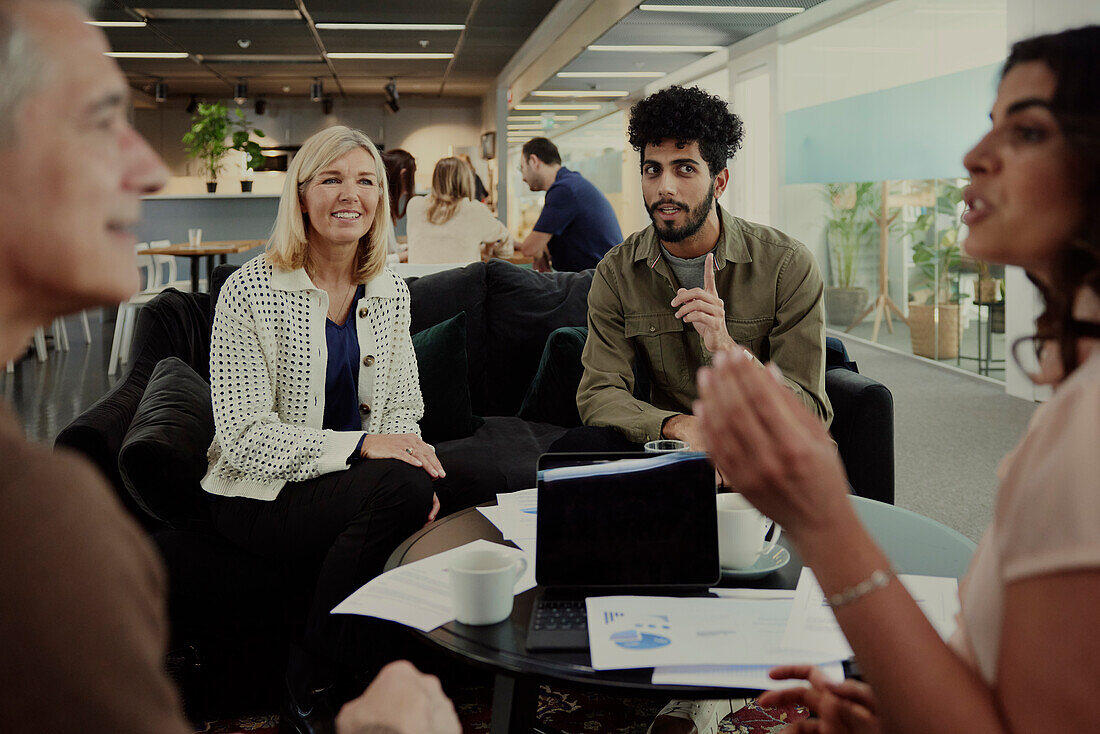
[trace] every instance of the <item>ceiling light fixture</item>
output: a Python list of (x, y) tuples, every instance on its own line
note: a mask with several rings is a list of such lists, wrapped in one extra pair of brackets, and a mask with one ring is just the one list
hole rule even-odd
[(518, 111), (541, 111), (574, 110), (579, 111), (586, 110), (598, 110), (603, 107), (599, 104), (567, 104), (545, 103), (529, 104), (518, 104), (513, 108)]
[(238, 79), (234, 87), (234, 100), (237, 105), (243, 105), (247, 101), (248, 93), (247, 83), (245, 79)]
[(723, 46), (701, 45), (589, 45), (586, 50), (600, 52), (647, 53), (711, 53), (722, 50)]
[(575, 90), (553, 91), (533, 91), (529, 94), (533, 97), (579, 98), (584, 97), (608, 97), (615, 98), (628, 96), (630, 92), (624, 91)]
[(467, 27), (463, 24), (429, 24), (407, 23), (355, 23), (324, 22), (315, 24), (316, 28), (322, 30), (366, 30), (389, 31), (462, 31)]
[(560, 72), (555, 75), (560, 78), (660, 78), (666, 75), (666, 72), (656, 71), (599, 71), (595, 72)]
[(104, 52), (106, 56), (119, 59), (185, 59), (189, 57), (189, 54), (185, 52)]
[(91, 20), (84, 23), (101, 28), (141, 28), (147, 26), (147, 21), (143, 20), (139, 21), (105, 21)]
[(396, 59), (403, 60), (444, 60), (453, 58), (453, 53), (398, 52), (332, 52), (327, 54), (327, 58), (338, 60)]
[(163, 80), (156, 80), (154, 87), (154, 96), (155, 102), (160, 103), (165, 102), (167, 98), (166, 86)]
[(315, 78), (311, 84), (310, 89), (310, 99), (314, 102), (321, 102), (324, 96), (323, 87), (323, 83), (319, 78)]
[(334, 99), (330, 96), (326, 96), (322, 101), (322, 110), (324, 115), (328, 115), (332, 114), (334, 107)]
[(642, 3), (637, 9), (644, 11), (686, 13), (744, 14), (759, 13), (782, 14), (794, 14), (803, 12), (805, 8), (794, 6), (740, 6), (718, 5), (675, 5)]
[(542, 115), (511, 115), (507, 116), (507, 122), (525, 122), (540, 121), (544, 119), (549, 119), (555, 121), (570, 121), (577, 120), (579, 116), (573, 115), (567, 115), (546, 114)]

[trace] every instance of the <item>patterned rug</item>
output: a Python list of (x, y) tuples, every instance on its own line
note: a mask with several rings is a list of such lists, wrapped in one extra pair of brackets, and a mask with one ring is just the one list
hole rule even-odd
[[(563, 734), (644, 734), (664, 702), (646, 698), (626, 698), (582, 692), (543, 685), (539, 696), (538, 719), (550, 731), (557, 731)], [(806, 718), (807, 710), (793, 707), (763, 709), (752, 701), (725, 719), (719, 727), (720, 734), (777, 734), (790, 723)], [(452, 693), (465, 734), (490, 731), (492, 687), (482, 685), (459, 688)], [(211, 734), (275, 734), (278, 729), (278, 715), (262, 715), (227, 721), (212, 722), (196, 731)]]

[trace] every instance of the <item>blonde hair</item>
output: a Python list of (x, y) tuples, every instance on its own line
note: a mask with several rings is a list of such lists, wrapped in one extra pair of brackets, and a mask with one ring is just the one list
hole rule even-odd
[(318, 173), (339, 157), (358, 148), (368, 151), (375, 164), (377, 175), (378, 203), (371, 226), (360, 240), (357, 252), (356, 282), (365, 282), (384, 270), (388, 249), (388, 239), (392, 225), (385, 167), (376, 147), (364, 132), (344, 126), (331, 126), (311, 136), (295, 155), (289, 167), (279, 204), (278, 214), (266, 247), (266, 259), (272, 266), (285, 270), (294, 270), (305, 266), (308, 247), (308, 218), (301, 212), (301, 199), (307, 187)]
[(472, 199), (474, 188), (473, 170), (470, 165), (456, 157), (447, 157), (438, 161), (433, 172), (432, 189), (427, 201), (427, 219), (432, 224), (441, 225), (447, 222), (455, 213), (462, 200)]

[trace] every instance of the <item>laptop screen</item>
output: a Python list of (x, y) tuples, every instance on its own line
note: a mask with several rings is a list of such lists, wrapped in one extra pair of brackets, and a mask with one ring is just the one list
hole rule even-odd
[(669, 454), (545, 454), (539, 459), (536, 564), (536, 580), (542, 586), (704, 586), (714, 585), (720, 577), (718, 553), (714, 471), (703, 454), (681, 452)]

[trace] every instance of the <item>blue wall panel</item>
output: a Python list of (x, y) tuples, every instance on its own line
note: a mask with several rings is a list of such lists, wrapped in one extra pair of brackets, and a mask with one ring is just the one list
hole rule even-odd
[(989, 114), (994, 98), (1001, 63), (792, 111), (785, 115), (786, 184), (854, 181), (947, 178), (967, 175), (961, 162), (964, 154), (990, 129)]

